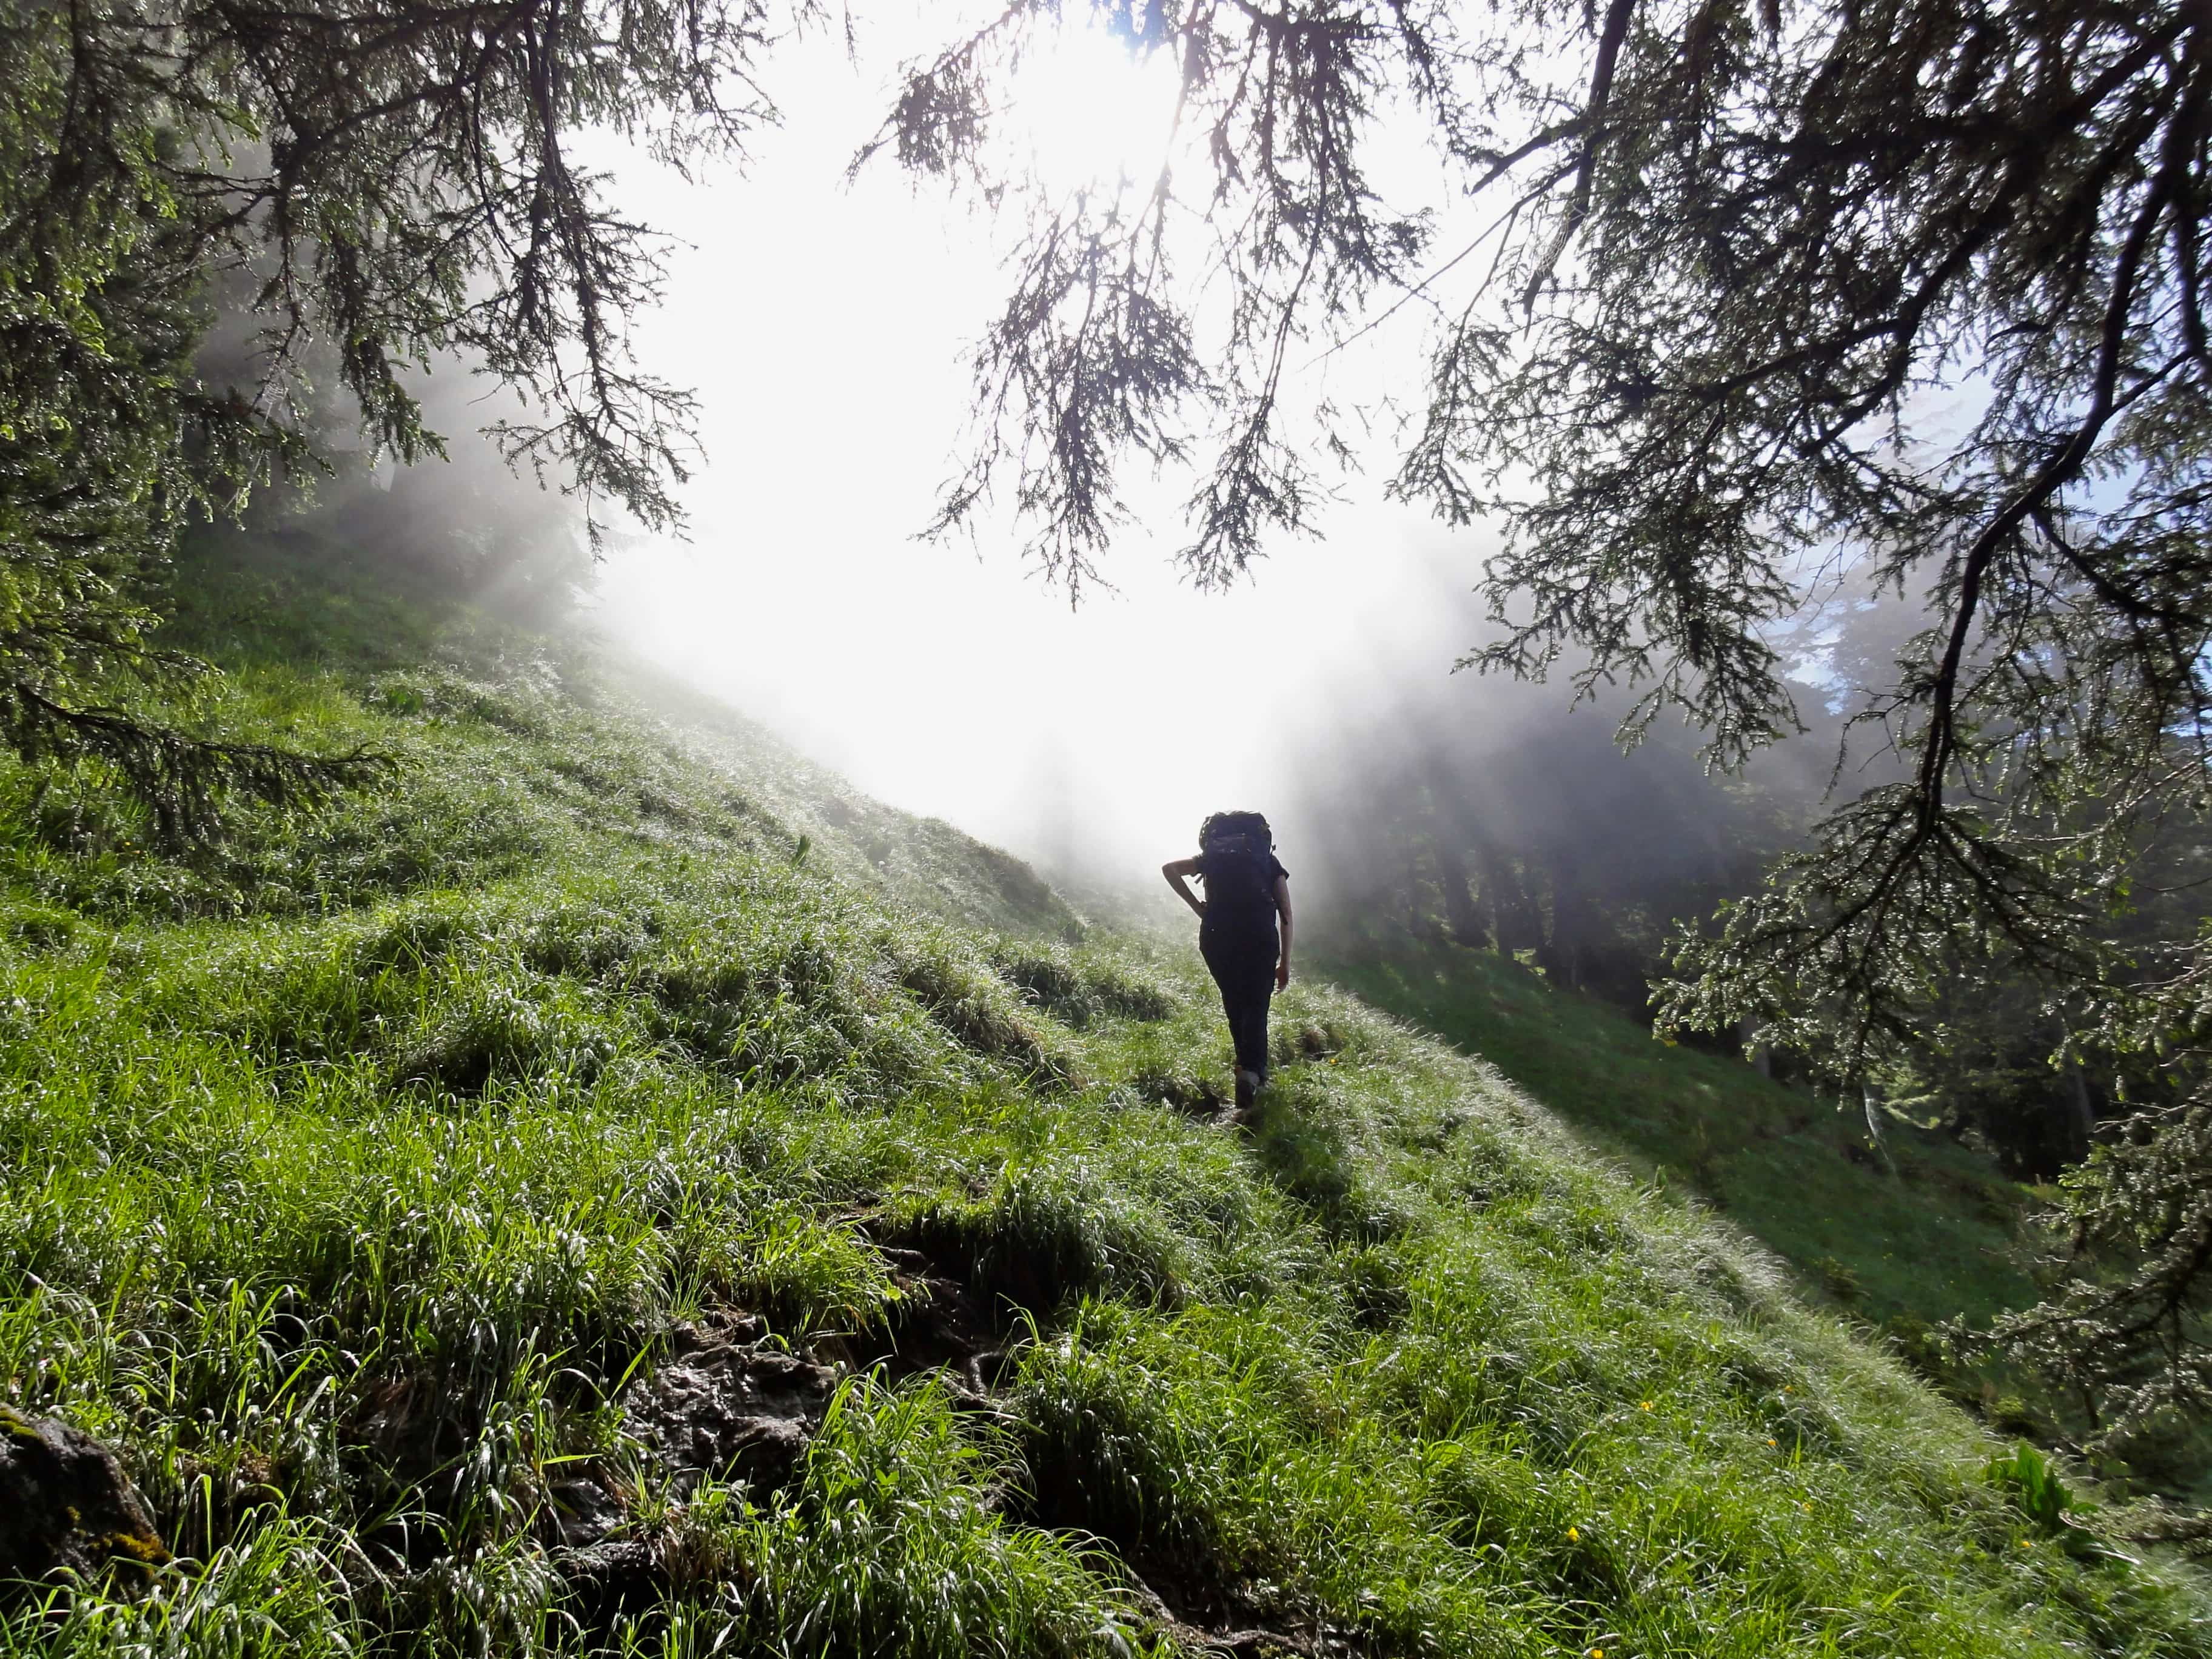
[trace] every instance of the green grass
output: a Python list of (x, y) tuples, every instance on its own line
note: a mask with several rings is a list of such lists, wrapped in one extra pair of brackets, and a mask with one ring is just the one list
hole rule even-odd
[[(206, 716), (249, 732), (377, 744), (408, 763), (396, 790), (301, 817), (248, 813), (205, 855), (167, 860), (85, 781), (0, 775), (18, 811), (0, 867), (0, 1398), (70, 1419), (118, 1446), (178, 1556), (142, 1595), (128, 1582), (16, 1597), (0, 1615), (0, 1653), (1010, 1655), (1198, 1651), (1207, 1632), (1271, 1631), (1310, 1651), (1416, 1655), (2176, 1655), (2205, 1650), (2207, 1601), (2195, 1576), (2053, 1530), (1994, 1441), (1696, 1212), (1621, 1176), (1492, 1069), (1326, 985), (1297, 985), (1279, 1006), (1279, 1074), (1246, 1133), (1206, 1121), (1229, 1053), (1194, 954), (1084, 926), (1010, 860), (850, 795), (739, 724), (675, 708), (573, 653), (460, 643), (416, 619), (420, 661), (247, 651)], [(738, 1310), (848, 1373), (789, 1486), (666, 1483), (625, 1428), (621, 1388), (668, 1354), (678, 1322)], [(918, 1251), (991, 1311), (989, 1386), (886, 1362), (921, 1312), (907, 1264)], [(574, 1577), (556, 1545), (556, 1488), (586, 1479), (615, 1497), (643, 1585), (611, 1601)]]
[(1976, 1322), (2037, 1299), (2015, 1249), (2015, 1231), (2029, 1197), (1989, 1159), (1943, 1137), (1897, 1126), (1887, 1131), (1889, 1168), (1870, 1149), (1863, 1114), (1770, 1080), (1738, 1059), (1658, 1043), (1646, 1026), (1597, 1000), (1547, 985), (1538, 975), (1484, 952), (1406, 939), (1381, 948), (1339, 945), (1317, 958), (1317, 972), (1485, 1059), (1618, 1159), (1636, 1178), (1688, 1191), (1791, 1263), (1801, 1291), (1881, 1322), (1900, 1316), (1934, 1326), (1959, 1315)]

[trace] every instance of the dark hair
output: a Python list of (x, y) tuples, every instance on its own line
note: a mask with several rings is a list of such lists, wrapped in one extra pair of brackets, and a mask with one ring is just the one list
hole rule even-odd
[(1249, 836), (1271, 849), (1273, 845), (1272, 830), (1264, 815), (1255, 811), (1231, 811), (1213, 813), (1205, 819), (1200, 827), (1199, 838), (1201, 848), (1220, 838), (1233, 836)]

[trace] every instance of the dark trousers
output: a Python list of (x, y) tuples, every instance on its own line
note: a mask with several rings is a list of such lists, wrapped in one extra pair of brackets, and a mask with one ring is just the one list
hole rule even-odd
[(1269, 1005), (1274, 986), (1279, 946), (1275, 932), (1271, 927), (1263, 933), (1200, 933), (1200, 952), (1219, 988), (1239, 1069), (1251, 1071), (1264, 1079), (1267, 1073)]

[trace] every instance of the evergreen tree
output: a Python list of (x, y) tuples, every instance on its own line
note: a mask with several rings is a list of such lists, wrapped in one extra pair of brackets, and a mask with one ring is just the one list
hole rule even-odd
[[(156, 647), (133, 589), (191, 516), (235, 511), (270, 472), (310, 467), (313, 415), (335, 392), (348, 401), (378, 451), (409, 461), (440, 449), (404, 378), (438, 353), (459, 353), (522, 394), (519, 414), (496, 428), (509, 459), (659, 526), (678, 518), (671, 491), (687, 465), (690, 397), (637, 369), (624, 350), (624, 319), (657, 292), (654, 246), (572, 155), (576, 133), (595, 126), (636, 134), (678, 163), (732, 152), (772, 112), (751, 76), (773, 21), (762, 0), (527, 0), (496, 6), (392, 0), (95, 0), (73, 6), (0, 1), (0, 730), (20, 754), (108, 763), (149, 803), (168, 836), (188, 835), (229, 787), (281, 797), (315, 793), (380, 769), (375, 757), (313, 757), (200, 739), (113, 706), (132, 680), (182, 683), (205, 667)], [(244, 280), (258, 325), (245, 385), (207, 383), (191, 366), (215, 286)], [(335, 364), (337, 387), (312, 384), (316, 354)]]

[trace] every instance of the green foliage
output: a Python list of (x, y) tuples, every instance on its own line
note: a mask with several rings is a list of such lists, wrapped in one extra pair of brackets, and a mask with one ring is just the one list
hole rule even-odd
[(1961, 1318), (1977, 1326), (2032, 1304), (2036, 1285), (2018, 1261), (2017, 1232), (2033, 1200), (1995, 1168), (1942, 1137), (1897, 1126), (1892, 1136), (1899, 1179), (1850, 1156), (1858, 1117), (1839, 1114), (1834, 1103), (1774, 1082), (1735, 1057), (1658, 1043), (1638, 1020), (1479, 952), (1434, 944), (1355, 947), (1322, 941), (1322, 970), (1372, 1002), (1480, 1055), (1645, 1180), (1709, 1205), (1790, 1263), (1803, 1291), (1832, 1293), (1825, 1263), (1832, 1263), (1857, 1285), (1856, 1310), (1878, 1322), (1905, 1315), (1932, 1328)]
[(42, 6), (11, 4), (0, 13), (0, 76), (11, 92), (0, 126), (0, 737), (23, 758), (62, 757), (126, 783), (173, 840), (201, 826), (219, 795), (236, 788), (276, 799), (309, 799), (377, 775), (385, 763), (367, 755), (316, 761), (264, 745), (218, 742), (114, 704), (120, 680), (177, 693), (204, 672), (203, 665), (155, 645), (140, 584), (189, 514), (235, 510), (252, 479), (302, 457), (298, 440), (239, 398), (193, 383), (188, 361), (204, 320), (184, 173), (192, 167), (157, 79), (131, 88), (85, 84), (117, 71), (87, 37), (129, 27)]
[[(304, 803), (384, 774), (389, 760), (365, 752), (315, 757), (159, 721), (132, 702), (206, 678), (206, 665), (154, 643), (147, 589), (186, 523), (240, 513), (258, 486), (313, 472), (323, 426), (358, 421), (375, 453), (411, 459), (443, 453), (406, 376), (452, 353), (518, 388), (524, 413), (499, 428), (508, 459), (663, 526), (678, 518), (671, 488), (688, 466), (690, 396), (638, 371), (623, 346), (626, 317), (657, 291), (658, 267), (640, 228), (601, 199), (602, 183), (567, 153), (577, 130), (612, 127), (647, 137), (670, 159), (731, 155), (771, 109), (751, 86), (751, 62), (770, 37), (763, 8), (702, 1), (512, 10), (490, 21), (471, 6), (411, 5), (401, 16), (346, 3), (291, 12), (221, 3), (146, 14), (8, 0), (0, 21), (0, 738), (21, 757), (73, 760), (129, 787), (173, 842), (200, 837), (226, 793)], [(219, 298), (244, 312), (228, 351), (194, 357)]]
[(1986, 1479), (2006, 1492), (2033, 1526), (2045, 1537), (2057, 1537), (2069, 1529), (2069, 1516), (2088, 1507), (2070, 1491), (2046, 1456), (2029, 1443), (2021, 1441), (2008, 1455), (1993, 1458), (1986, 1468)]
[[(1135, 1620), (1126, 1600), (1101, 1581), (1079, 1547), (1009, 1522), (994, 1510), (986, 1490), (993, 1462), (959, 1427), (941, 1390), (925, 1385), (886, 1398), (864, 1383), (849, 1385), (833, 1404), (795, 1494), (738, 1536), (733, 1561), (752, 1588), (732, 1634), (775, 1647), (792, 1641), (821, 1651), (912, 1656), (914, 1659), (963, 1659), (967, 1655), (1111, 1655), (1135, 1650)], [(839, 1540), (834, 1554), (819, 1547), (823, 1535)]]
[(2202, 1422), (2212, 1405), (2212, 1288), (2205, 1284), (2205, 1242), (2212, 1234), (2212, 1107), (2194, 1087), (2181, 1099), (2156, 1100), (2135, 1110), (2118, 1133), (2064, 1179), (2062, 1218), (2072, 1229), (2074, 1253), (2054, 1275), (2057, 1288), (2049, 1301), (2001, 1323), (1996, 1334), (2008, 1350), (2043, 1364), (2101, 1410), (2098, 1443), (2123, 1455), (2172, 1434), (2175, 1417)]
[[(2118, 922), (2148, 826), (2198, 801), (2206, 695), (2204, 203), (2212, 196), (2212, 28), (2189, 6), (1776, 3), (1558, 8), (1093, 6), (1128, 47), (1181, 75), (1177, 125), (1158, 170), (1071, 194), (1006, 172), (992, 139), (995, 84), (1066, 9), (1022, 0), (908, 74), (875, 150), (1030, 204), (1011, 297), (980, 346), (975, 463), (945, 496), (943, 527), (971, 517), (1009, 467), (1045, 568), (1079, 586), (1125, 514), (1118, 465), (1203, 459), (1185, 564), (1201, 584), (1233, 580), (1279, 532), (1310, 527), (1329, 489), (1313, 457), (1350, 454), (1333, 406), (1293, 432), (1286, 365), (1366, 332), (1373, 302), (1435, 301), (1425, 399), (1392, 485), (1457, 523), (1494, 512), (1506, 537), (1484, 580), (1500, 630), (1472, 659), (1517, 675), (1631, 686), (1626, 738), (1679, 705), (1727, 764), (1798, 726), (1783, 635), (1835, 550), (1927, 612), (1857, 711), (1899, 771), (1835, 808), (1765, 889), (1681, 941), (1668, 1021), (1715, 1030), (1751, 1023), (1852, 1087), (1941, 1048), (1947, 991), (2047, 981), (2065, 1004), (2058, 1056), (2170, 1077), (2191, 1105), (2147, 1109), (2069, 1195), (2075, 1232), (2108, 1249), (2008, 1340), (2097, 1395), (2118, 1437), (2204, 1404), (2202, 945), (2170, 932), (2144, 944)], [(151, 641), (143, 580), (191, 514), (234, 511), (265, 477), (305, 465), (316, 351), (380, 454), (437, 452), (406, 372), (456, 350), (523, 393), (524, 413), (498, 430), (510, 459), (665, 526), (689, 459), (690, 397), (636, 369), (623, 328), (658, 282), (652, 246), (570, 154), (580, 131), (630, 133), (678, 163), (733, 154), (773, 109), (755, 77), (778, 13), (714, 0), (403, 8), (196, 6), (155, 17), (18, 3), (0, 10), (0, 739), (42, 768), (26, 813), (66, 888), (81, 847), (209, 840), (217, 804), (238, 793), (313, 815), (333, 791), (388, 772), (386, 751), (245, 743), (154, 700), (204, 672)], [(1450, 253), (1421, 204), (1387, 201), (1372, 161), (1392, 111), (1429, 126), (1453, 189), (1508, 200), (1476, 240)], [(1498, 862), (1492, 927), (1509, 957), (1548, 884), (1547, 971), (1594, 983), (1587, 881), (1516, 854)], [(126, 908), (316, 908), (331, 884), (203, 867), (85, 876)], [(846, 840), (868, 865), (958, 863), (1027, 923), (1061, 911), (1048, 889), (941, 830), (901, 838), (875, 829)], [(266, 322), (250, 386), (193, 374), (208, 278)], [(1073, 1081), (1054, 1046), (923, 959), (931, 1012)], [(450, 843), (426, 836), (366, 884), (432, 880)], [(153, 821), (136, 835), (87, 803), (118, 781)], [(2105, 1281), (2123, 1239), (2142, 1266), (2116, 1296)], [(1924, 414), (1942, 392), (1972, 405), (1954, 430)], [(817, 824), (779, 823), (800, 851)]]
[(1018, 988), (1026, 1000), (1079, 1030), (1102, 1018), (1117, 1017), (1143, 1020), (1166, 1019), (1175, 1010), (1174, 996), (1152, 976), (1100, 951), (1077, 955), (1066, 947), (1047, 948), (1013, 943), (995, 951), (992, 960), (996, 971)]
[(1839, 1303), (1847, 1304), (1856, 1302), (1863, 1293), (1856, 1273), (1847, 1264), (1833, 1257), (1823, 1257), (1814, 1264), (1825, 1289), (1831, 1297)]
[(1202, 1565), (1218, 1573), (1224, 1541), (1215, 1532), (1231, 1495), (1219, 1432), (1223, 1414), (1197, 1411), (1182, 1376), (1152, 1364), (1143, 1326), (1107, 1304), (1088, 1306), (1057, 1336), (1038, 1332), (1025, 1349), (1010, 1404), (1020, 1428), (1030, 1506), (1045, 1523), (1095, 1534), (1145, 1571), (1186, 1573)]

